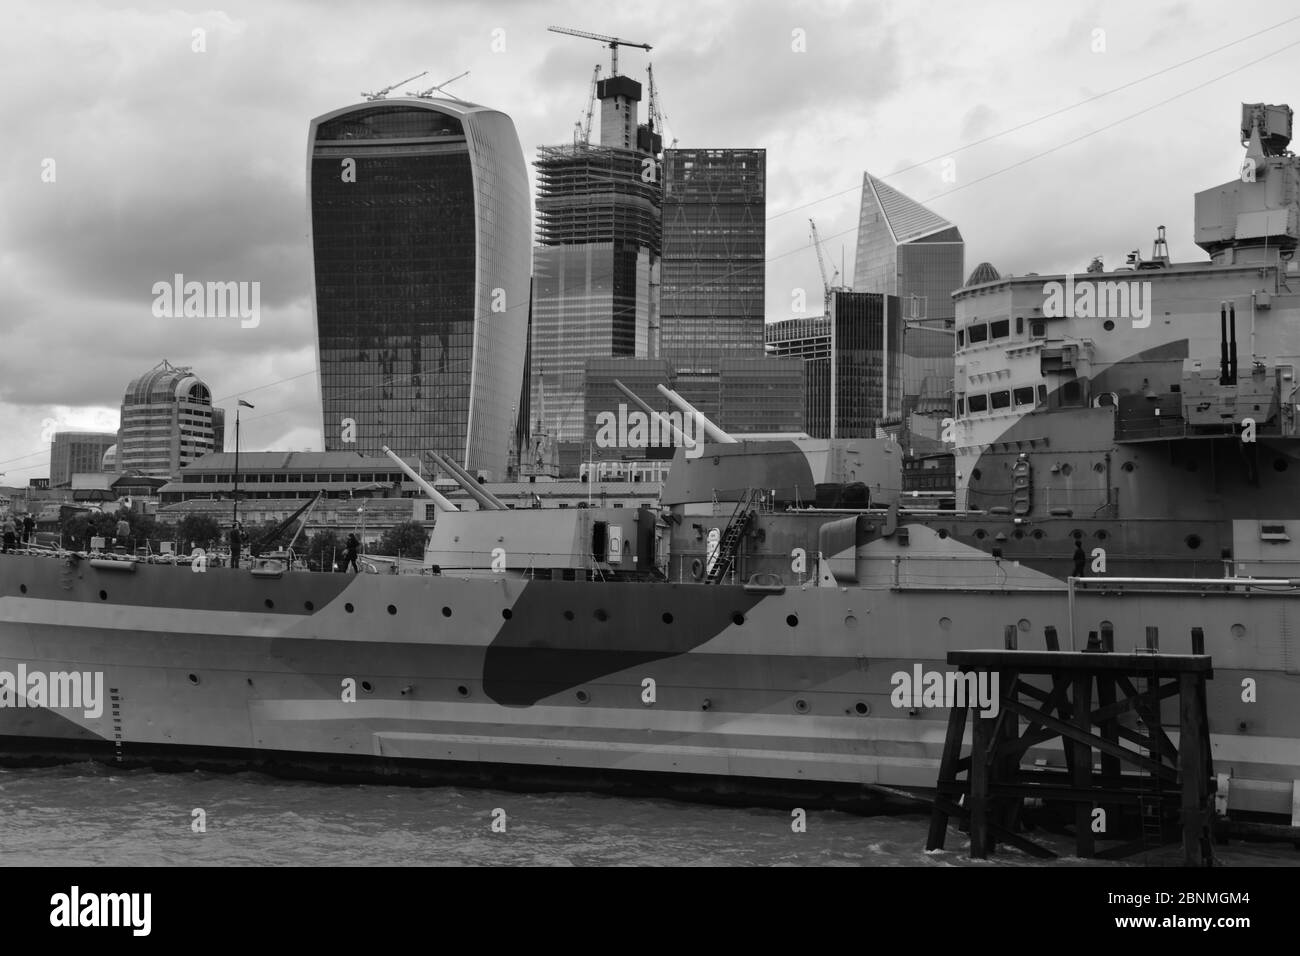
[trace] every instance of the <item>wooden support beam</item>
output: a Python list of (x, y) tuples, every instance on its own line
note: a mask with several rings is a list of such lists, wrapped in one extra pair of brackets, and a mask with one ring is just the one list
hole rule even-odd
[(989, 768), (989, 755), (993, 738), (993, 723), (991, 719), (974, 716), (972, 727), (972, 745), (970, 777), (970, 853), (972, 858), (983, 859), (989, 855), (989, 801), (988, 796)]
[[(1013, 710), (1032, 720), (1036, 720), (1056, 730), (1069, 740), (1078, 740), (1096, 749), (1118, 756), (1124, 761), (1153, 772), (1157, 772), (1168, 779), (1173, 780), (1177, 778), (1176, 770), (1144, 756), (1111, 744), (1100, 736), (1079, 731), (1076, 726), (1048, 716), (1015, 701), (1003, 702), (1003, 707)], [(1086, 714), (1082, 720), (1089, 720)]]
[(1208, 739), (1208, 728), (1203, 726), (1200, 695), (1204, 693), (1204, 681), (1191, 674), (1185, 674), (1180, 677), (1180, 740), (1179, 767), (1182, 779), (1182, 819), (1184, 862), (1187, 866), (1207, 866), (1212, 864), (1212, 853), (1208, 841), (1208, 774), (1204, 762), (1203, 739)]
[[(1073, 782), (1075, 788), (1090, 789), (1092, 785), (1092, 762), (1091, 749), (1084, 736), (1091, 737), (1091, 705), (1092, 675), (1082, 674), (1074, 677), (1074, 722), (1078, 733), (1071, 735), (1074, 753)], [(1079, 857), (1087, 859), (1094, 855), (1095, 847), (1094, 835), (1091, 826), (1091, 806), (1079, 802), (1075, 808), (1076, 849)]]
[[(942, 789), (957, 783), (956, 776), (963, 769), (969, 769), (969, 762), (967, 758), (959, 758), (969, 710), (965, 707), (953, 707), (950, 712), (948, 726), (943, 750), (941, 755), (938, 788)], [(926, 845), (927, 850), (943, 849), (945, 843), (948, 815), (940, 809), (940, 804), (936, 802), (932, 815)]]

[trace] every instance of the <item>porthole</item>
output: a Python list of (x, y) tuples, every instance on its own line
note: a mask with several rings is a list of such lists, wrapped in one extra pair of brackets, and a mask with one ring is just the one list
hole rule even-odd
[(1131, 473), (1135, 467), (1133, 461), (1125, 461), (1121, 466), (1122, 470), (1127, 473)]
[(947, 529), (942, 529), (942, 528), (937, 531), (937, 537), (942, 540), (949, 538), (949, 533)]
[(355, 609), (353, 604), (349, 602), (350, 603), (345, 603), (344, 608), (347, 613), (353, 613)]
[(939, 625), (942, 629), (946, 630), (950, 629), (952, 623), (951, 618), (944, 616), (939, 619)]
[(797, 713), (807, 713), (810, 708), (808, 701), (802, 698), (799, 698), (794, 701), (794, 708)]
[(791, 614), (786, 616), (786, 622), (788, 626), (793, 628), (798, 626), (798, 618), (796, 614)]
[(304, 609), (310, 612), (314, 610), (314, 603), (309, 600), (304, 602)]
[(108, 596), (106, 590), (99, 590), (99, 596), (100, 600), (107, 600)]
[(200, 680), (197, 674), (191, 673), (187, 675), (189, 682), (194, 685), (199, 685)]
[(1071, 532), (1071, 536), (1074, 540), (1078, 541), (1082, 540), (1083, 536), (1083, 531), (1076, 529)]
[(465, 698), (469, 697), (470, 693), (468, 687), (465, 685), (457, 685), (457, 691), (458, 695)]
[(1201, 546), (1202, 540), (1199, 535), (1191, 534), (1184, 539), (1186, 544), (1189, 549), (1196, 550)]
[(512, 619), (513, 615), (512, 609), (508, 608), (503, 608), (501, 614), (503, 619), (508, 621)]
[(1103, 322), (1103, 329), (1108, 332), (1113, 331), (1115, 327), (1115, 323), (1111, 320), (1108, 319)]
[(1095, 537), (1099, 540), (1104, 541), (1108, 539), (1108, 533), (1105, 529), (1100, 529), (1095, 533)]
[(982, 540), (987, 537), (985, 529), (977, 529), (974, 534), (976, 539)]
[(734, 612), (731, 619), (733, 624), (737, 626), (742, 626), (745, 622), (745, 618), (743, 614), (739, 612)]
[(1018, 540), (1023, 539), (1024, 535), (1024, 531), (1021, 529), (1016, 529), (1013, 533), (1013, 537)]
[(27, 593), (27, 586), (24, 584), (20, 584), (20, 593), (25, 594)]
[(571, 610), (564, 610), (563, 615), (564, 619), (568, 621), (573, 621), (575, 618), (575, 613)]
[(664, 612), (661, 617), (663, 623), (667, 625), (672, 624), (674, 620), (673, 614), (669, 612)]
[(1067, 477), (1073, 473), (1073, 468), (1071, 464), (1067, 463), (1061, 466), (1061, 474)]
[(978, 467), (972, 470), (971, 476), (972, 480), (979, 480), (981, 477), (981, 471)]
[(594, 613), (594, 617), (597, 621), (604, 622), (608, 620), (608, 612), (602, 608), (597, 608)]
[(1095, 462), (1093, 468), (1094, 472), (1101, 474), (1105, 469), (1105, 465), (1101, 462)]
[(1231, 633), (1236, 638), (1244, 637), (1246, 633), (1246, 629), (1241, 623), (1236, 623), (1231, 626)]
[(1039, 529), (1035, 529), (1032, 533), (1032, 537), (1036, 540), (1041, 540), (1044, 536), (1043, 530)]
[(452, 615), (452, 611), (450, 607), (444, 606), (441, 610), (442, 615), (447, 618), (450, 618)]
[(395, 605), (391, 604), (387, 606), (387, 612), (391, 615), (397, 615), (397, 609)]
[(368, 681), (362, 681), (361, 686), (362, 690), (367, 693), (371, 693), (373, 690), (372, 684)]
[(578, 690), (575, 695), (577, 701), (582, 704), (587, 704), (590, 700), (590, 696), (588, 692), (584, 690)]
[(1031, 622), (1027, 619), (1018, 619), (1017, 628), (1022, 632), (1028, 632), (1031, 628)]
[(866, 716), (870, 714), (870, 705), (863, 701), (858, 701), (854, 708), (857, 714), (861, 716)]
[(845, 617), (845, 626), (851, 628), (856, 628), (858, 624), (858, 618), (851, 614), (850, 614)]
[(272, 599), (268, 598), (264, 600), (264, 604), (267, 609), (274, 609), (274, 603)]

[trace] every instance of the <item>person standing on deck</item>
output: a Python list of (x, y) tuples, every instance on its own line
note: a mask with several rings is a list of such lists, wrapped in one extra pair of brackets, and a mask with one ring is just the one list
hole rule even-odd
[(7, 553), (15, 550), (16, 546), (16, 526), (11, 515), (6, 515), (2, 526), (3, 532), (3, 552)]
[(28, 545), (32, 544), (34, 533), (34, 520), (31, 514), (27, 512), (22, 519), (22, 541), (24, 545)]
[(357, 561), (360, 543), (355, 533), (350, 533), (346, 541), (346, 546), (343, 563), (340, 570), (346, 572), (350, 566), (355, 573), (359, 571), (358, 563)]

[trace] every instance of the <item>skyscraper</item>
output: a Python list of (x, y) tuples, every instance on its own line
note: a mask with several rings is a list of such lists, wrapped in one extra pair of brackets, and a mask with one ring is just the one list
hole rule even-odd
[(55, 488), (67, 486), (73, 474), (103, 471), (104, 454), (117, 443), (117, 433), (111, 432), (56, 431), (51, 440), (49, 486)]
[(659, 355), (672, 361), (678, 371), (717, 371), (721, 357), (762, 359), (764, 353), (766, 156), (764, 149), (668, 149), (664, 157), (663, 238), (661, 277), (661, 329)]
[(830, 295), (830, 316), (787, 320), (767, 326), (768, 355), (803, 359), (805, 363), (805, 431), (814, 438), (875, 437), (881, 422), (898, 418), (903, 389), (901, 340), (903, 327), (899, 300), (893, 296), (837, 290)]
[(646, 125), (637, 126), (641, 83), (616, 73), (594, 84), (592, 95), (600, 100), (599, 144), (591, 144), (591, 128), (576, 133), (573, 144), (540, 146), (537, 159), (537, 247), (534, 254), (531, 378), (531, 406), (546, 409), (546, 427), (556, 441), (565, 443), (583, 440), (585, 409), (585, 367), (588, 359), (647, 356), (656, 319), (661, 223), (660, 136)]
[(449, 455), (472, 472), (503, 478), (514, 429), (526, 351), (530, 268), (530, 212), (526, 167), (512, 120), (503, 113), (463, 101), (407, 98), (371, 101), (336, 110), (313, 119), (309, 128), (308, 183), (325, 450), (377, 454), (385, 444), (401, 456), (416, 457), (429, 450)]
[(190, 462), (214, 450), (214, 414), (209, 387), (188, 368), (175, 366), (164, 360), (158, 365), (129, 383), (123, 399), (116, 448), (116, 469), (123, 473), (134, 471), (150, 477), (174, 477)]
[(864, 176), (853, 290), (893, 295), (899, 297), (905, 322), (925, 321), (932, 328), (910, 326), (904, 336), (902, 416), (907, 419), (922, 398), (940, 389), (944, 395), (951, 389), (954, 368), (952, 334), (943, 330), (952, 328), (955, 310), (951, 294), (964, 284), (964, 240), (956, 226), (866, 172)]

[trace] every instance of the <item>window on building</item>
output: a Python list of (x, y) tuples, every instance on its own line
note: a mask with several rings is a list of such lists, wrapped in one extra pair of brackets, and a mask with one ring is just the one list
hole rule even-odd
[(1034, 404), (1034, 390), (1032, 386), (1027, 386), (1014, 389), (1014, 402), (1017, 407)]
[(968, 400), (971, 413), (983, 412), (987, 410), (988, 404), (988, 397), (985, 395), (970, 395)]
[(1007, 390), (1002, 390), (990, 394), (992, 408), (997, 409), (1001, 409), (1010, 407), (1011, 399), (1011, 393)]
[(990, 326), (990, 339), (996, 339), (1009, 337), (1010, 333), (1010, 325), (1009, 320), (1004, 319), (993, 322)]
[(969, 327), (968, 332), (970, 344), (987, 341), (988, 336), (988, 326), (981, 324)]

